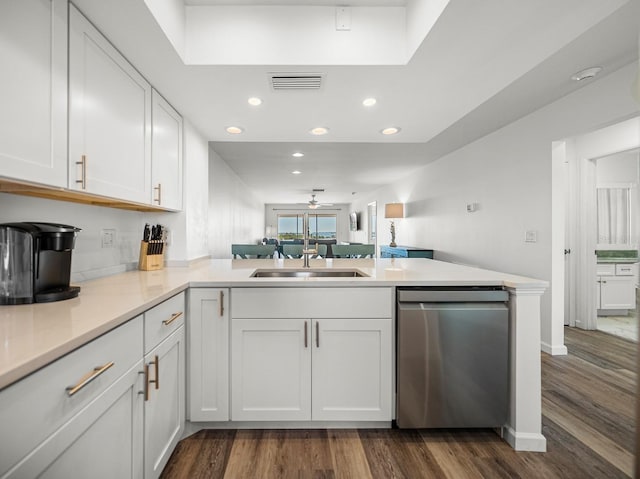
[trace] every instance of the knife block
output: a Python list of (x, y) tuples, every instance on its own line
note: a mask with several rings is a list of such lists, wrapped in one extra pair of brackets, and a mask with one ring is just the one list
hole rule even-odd
[[(164, 265), (164, 249), (165, 243), (160, 241), (152, 242), (141, 241), (139, 260), (139, 269), (147, 271), (158, 270), (163, 269)], [(154, 252), (154, 248), (158, 248), (159, 252)]]

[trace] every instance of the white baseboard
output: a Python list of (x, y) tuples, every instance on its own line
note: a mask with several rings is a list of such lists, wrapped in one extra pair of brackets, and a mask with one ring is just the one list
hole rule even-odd
[(546, 452), (546, 438), (540, 433), (529, 433), (517, 432), (508, 426), (503, 427), (503, 438), (514, 450), (519, 451), (542, 452)]
[(541, 350), (544, 352), (554, 356), (563, 355), (567, 355), (568, 353), (567, 347), (564, 345), (551, 345), (545, 342), (541, 342)]

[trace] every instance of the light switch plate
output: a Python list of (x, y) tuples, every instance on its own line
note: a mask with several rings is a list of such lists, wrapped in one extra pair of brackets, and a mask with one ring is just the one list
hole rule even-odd
[(525, 232), (525, 242), (533, 243), (537, 242), (537, 231), (535, 230), (528, 230), (526, 231)]

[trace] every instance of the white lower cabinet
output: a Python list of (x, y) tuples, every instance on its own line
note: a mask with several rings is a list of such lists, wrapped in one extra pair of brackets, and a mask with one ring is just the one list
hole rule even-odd
[(228, 313), (229, 289), (191, 288), (189, 292), (188, 335), (188, 419), (193, 422), (204, 421), (229, 421), (229, 318)]
[(145, 479), (154, 479), (159, 477), (173, 450), (180, 439), (184, 429), (185, 415), (185, 293), (180, 293), (144, 313), (145, 340), (144, 373), (144, 475)]
[(159, 477), (184, 429), (185, 393), (185, 343), (184, 328), (185, 294), (180, 293), (89, 343), (30, 375), (0, 392), (0, 478), (112, 478), (149, 479)]
[(143, 324), (139, 316), (0, 392), (0, 478), (66, 478), (70, 477), (141, 478), (143, 473), (143, 397), (138, 393), (143, 390), (142, 364)]
[(392, 403), (392, 320), (388, 319), (331, 319), (315, 320), (312, 365), (312, 419), (316, 420), (387, 421), (391, 419)]
[(613, 263), (598, 263), (597, 268), (597, 275), (596, 295), (597, 309), (604, 312), (617, 310), (622, 311), (636, 308), (636, 298), (635, 291), (637, 266), (635, 264)]
[(233, 319), (232, 324), (232, 385), (232, 420), (237, 421), (270, 421), (307, 420), (311, 419), (311, 342), (309, 327), (309, 321), (296, 319)]
[(155, 478), (159, 477), (170, 456), (181, 437), (184, 426), (185, 392), (185, 350), (184, 327), (182, 326), (175, 332), (145, 356), (145, 371), (147, 371), (145, 390), (144, 458), (145, 479)]
[[(353, 288), (351, 296), (348, 288), (315, 288), (298, 291), (294, 288), (266, 288), (259, 290), (237, 288), (232, 290), (231, 351), (231, 418), (235, 421), (292, 421), (307, 420), (330, 421), (390, 421), (392, 417), (392, 341), (392, 291), (388, 288)], [(299, 313), (300, 317), (273, 317), (284, 312), (283, 304), (289, 301), (291, 315)], [(312, 312), (329, 316), (321, 319), (310, 317)], [(343, 301), (354, 297), (358, 300), (353, 305)]]

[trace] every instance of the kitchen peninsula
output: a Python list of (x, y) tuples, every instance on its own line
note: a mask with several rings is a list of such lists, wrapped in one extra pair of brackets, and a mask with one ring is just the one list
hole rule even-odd
[[(254, 306), (249, 300), (234, 303), (234, 297), (252, 299), (247, 293), (258, 292), (260, 297), (268, 297), (270, 293), (292, 291), (292, 307), (301, 301), (293, 301), (296, 294), (303, 296), (315, 289), (340, 292), (341, 298), (348, 298), (350, 290), (355, 293), (372, 292), (371, 297), (381, 297), (386, 309), (383, 313), (391, 324), (395, 317), (395, 286), (502, 286), (509, 292), (510, 407), (508, 424), (501, 431), (506, 441), (517, 450), (545, 451), (546, 442), (541, 433), (540, 297), (548, 285), (545, 281), (438, 261), (422, 259), (358, 259), (311, 260), (311, 271), (335, 271), (356, 270), (363, 276), (357, 277), (251, 277), (256, 270), (289, 271), (301, 269), (302, 260), (265, 259), (261, 260), (204, 260), (186, 268), (167, 268), (157, 271), (132, 271), (82, 283), (82, 292), (78, 298), (54, 303), (1, 307), (0, 312), (0, 339), (3, 343), (0, 364), (0, 405), (3, 396), (57, 362), (67, 354), (108, 332), (96, 342), (128, 326), (134, 335), (134, 322), (144, 315), (144, 346), (154, 330), (147, 325), (154, 311), (171, 301), (177, 302), (166, 313), (179, 309), (179, 302), (197, 293), (215, 289), (220, 292), (219, 317), (233, 318), (241, 309), (244, 315)], [(182, 310), (162, 322), (178, 328), (195, 318), (196, 311), (187, 306), (185, 317), (180, 318)], [(375, 309), (375, 305), (356, 302), (332, 303), (331, 308), (347, 312), (361, 308)], [(226, 370), (228, 388), (236, 386), (234, 368)], [(193, 402), (187, 397), (187, 404), (191, 404), (190, 413), (197, 417)], [(146, 383), (145, 395), (154, 392), (153, 387)], [(234, 330), (226, 323), (226, 331), (232, 331), (232, 342), (236, 339)], [(288, 304), (277, 303), (278, 310), (285, 311)], [(188, 358), (193, 339), (186, 341)], [(66, 384), (62, 384), (60, 390), (64, 393)], [(388, 394), (393, 399), (393, 386)], [(193, 368), (193, 356), (188, 364)]]

